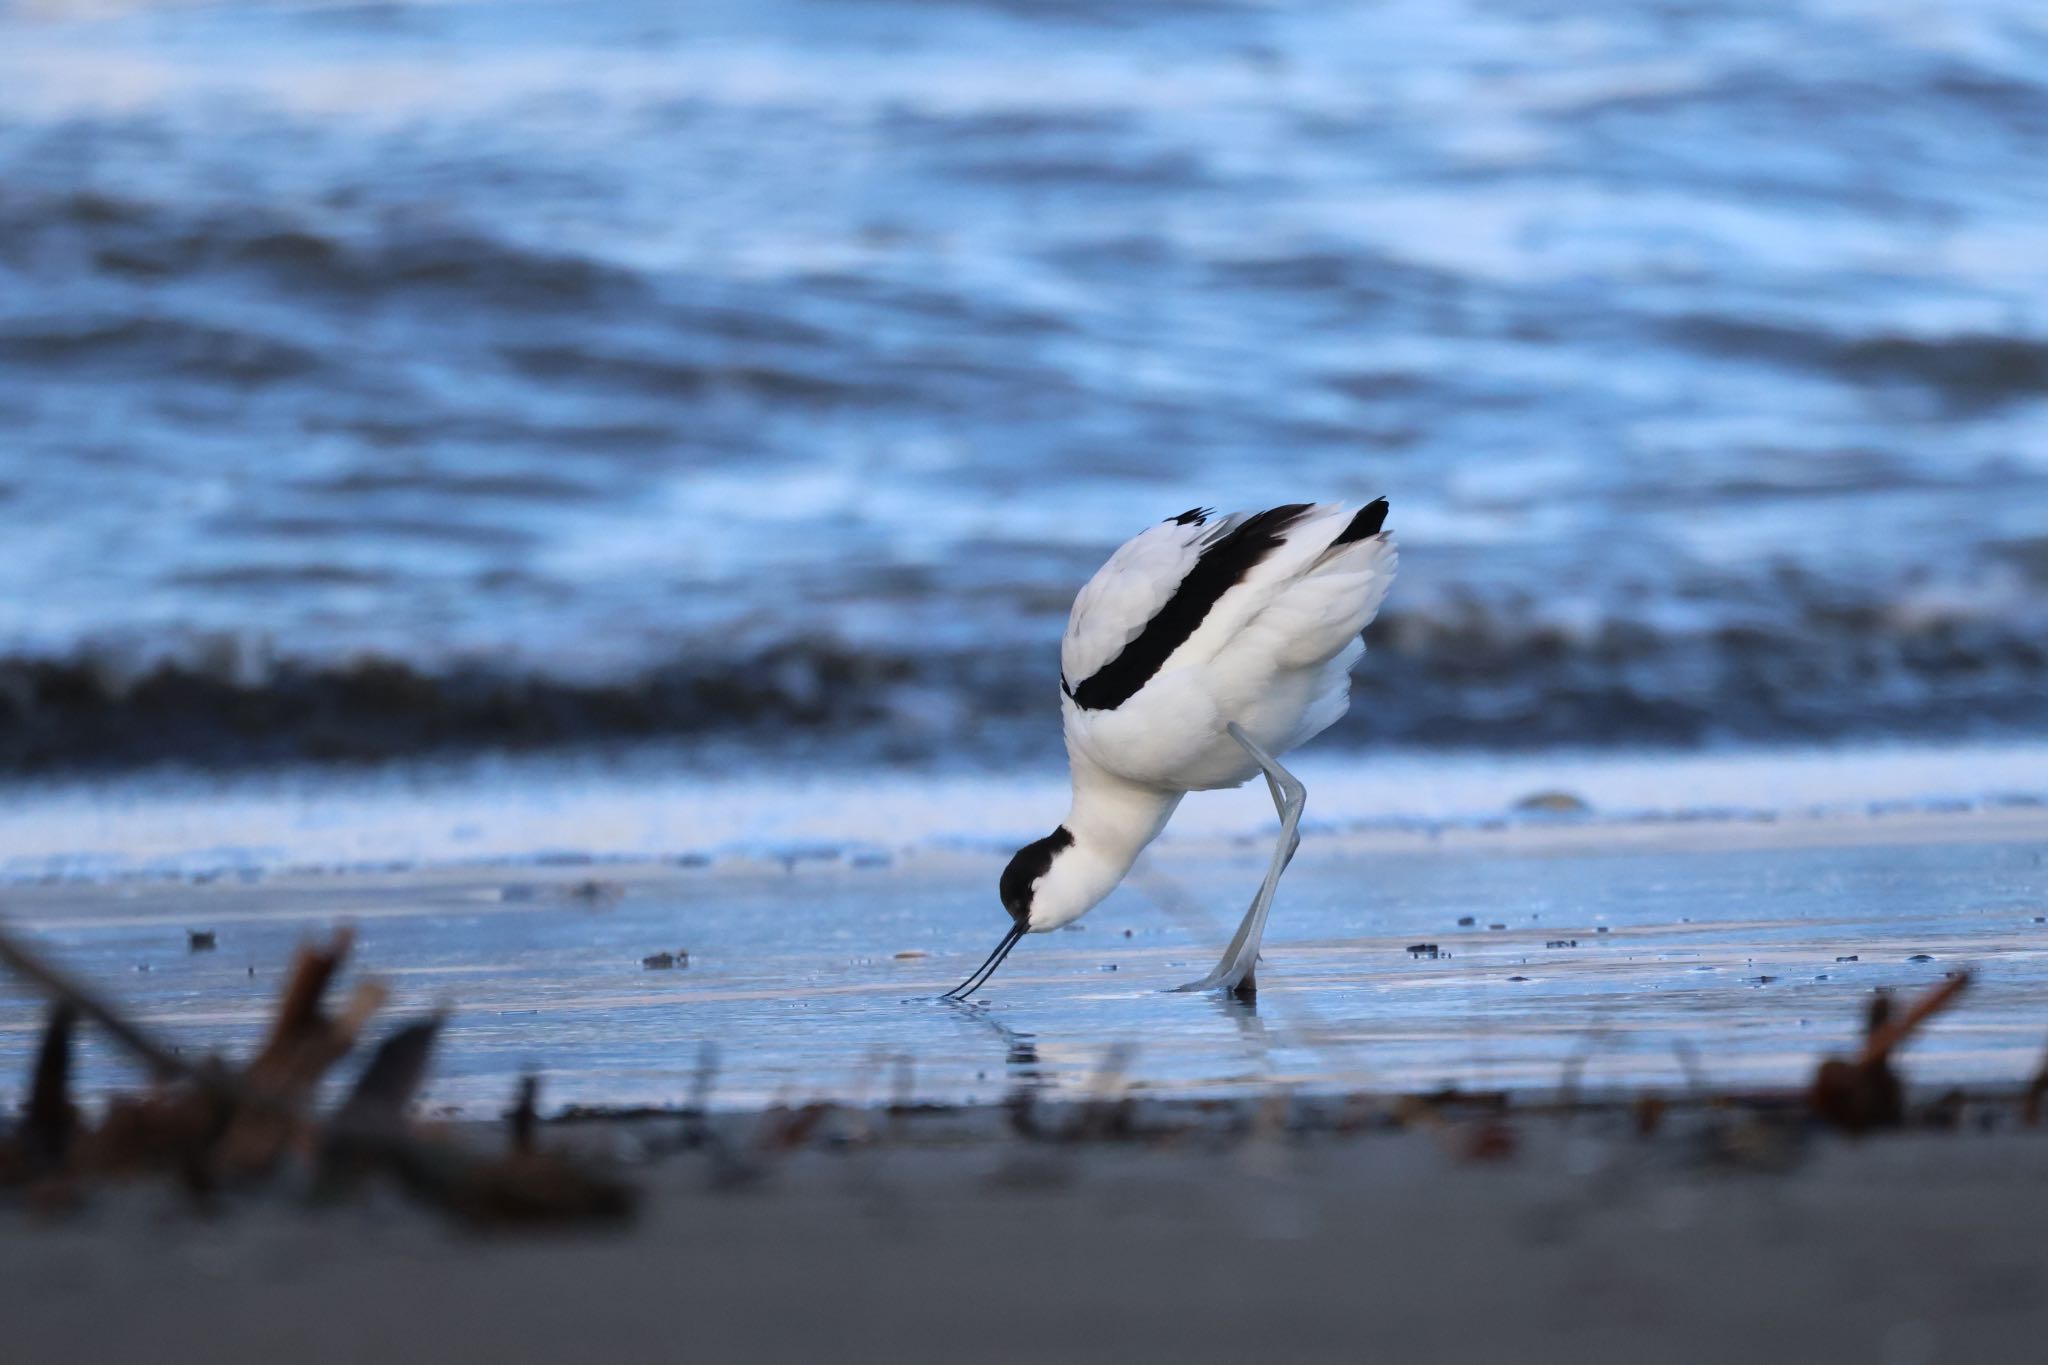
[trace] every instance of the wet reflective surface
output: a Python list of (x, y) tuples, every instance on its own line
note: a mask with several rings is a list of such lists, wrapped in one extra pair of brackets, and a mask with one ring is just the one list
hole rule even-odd
[[(1800, 1083), (1820, 1051), (1849, 1045), (1872, 987), (1919, 988), (1967, 966), (1977, 981), (1910, 1051), (1907, 1073), (1946, 1083), (2012, 1081), (2031, 1073), (2048, 1019), (2048, 841), (2036, 816), (1954, 815), (1795, 830), (1739, 825), (1562, 836), (1509, 832), (1311, 842), (1282, 886), (1255, 1007), (1165, 991), (1209, 963), (1257, 880), (1266, 851), (1255, 843), (1162, 850), (1081, 929), (1031, 937), (970, 1007), (935, 999), (983, 956), (1001, 915), (989, 890), (1001, 858), (931, 851), (873, 867), (841, 860), (424, 872), (15, 888), (9, 919), (188, 1047), (246, 1047), (258, 1033), (293, 943), (340, 920), (356, 925), (358, 968), (389, 981), (399, 1015), (445, 1002), (455, 1011), (428, 1099), (472, 1113), (495, 1113), (523, 1068), (541, 1071), (553, 1104), (684, 1104), (708, 1066), (714, 1103), (813, 1098), (990, 1100), (1019, 1085), (1072, 1095), (1109, 1080), (1172, 1093), (1220, 1093), (1279, 1084), (1319, 1088), (1706, 1086)], [(0, 985), (0, 1087), (16, 1088), (33, 1044), (38, 1012), (15, 985)], [(131, 1074), (88, 1034), (82, 1084), (99, 1092)], [(186, 929), (213, 930), (215, 950), (188, 952)], [(643, 958), (687, 951), (687, 965), (652, 970)]]

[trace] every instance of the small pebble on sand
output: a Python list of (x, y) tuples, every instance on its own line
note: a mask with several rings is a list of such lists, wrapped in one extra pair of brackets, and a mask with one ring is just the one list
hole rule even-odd
[(1592, 808), (1583, 798), (1562, 790), (1545, 790), (1529, 794), (1514, 803), (1514, 810), (1529, 812), (1558, 813), (1586, 813)]

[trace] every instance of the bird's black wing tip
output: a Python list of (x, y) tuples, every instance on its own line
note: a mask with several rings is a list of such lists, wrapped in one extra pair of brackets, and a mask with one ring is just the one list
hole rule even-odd
[(1375, 499), (1357, 512), (1333, 543), (1339, 545), (1355, 542), (1380, 533), (1385, 523), (1389, 510), (1388, 500), (1383, 496)]
[(1205, 507), (1195, 507), (1166, 520), (1172, 524), (1203, 526), (1214, 509)]

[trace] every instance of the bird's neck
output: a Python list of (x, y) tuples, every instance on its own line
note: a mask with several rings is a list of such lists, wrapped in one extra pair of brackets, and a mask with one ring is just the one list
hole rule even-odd
[(1163, 830), (1183, 795), (1127, 782), (1109, 774), (1077, 755), (1072, 768), (1073, 800), (1064, 825), (1075, 837), (1076, 851), (1084, 855), (1107, 881), (1100, 893), (1104, 895), (1127, 873), (1140, 852)]

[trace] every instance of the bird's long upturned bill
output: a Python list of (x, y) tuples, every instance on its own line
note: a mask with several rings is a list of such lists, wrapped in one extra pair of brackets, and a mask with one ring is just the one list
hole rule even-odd
[(993, 974), (1026, 931), (1021, 922), (1007, 934), (981, 966), (965, 980), (941, 998), (964, 1000), (982, 986)]

